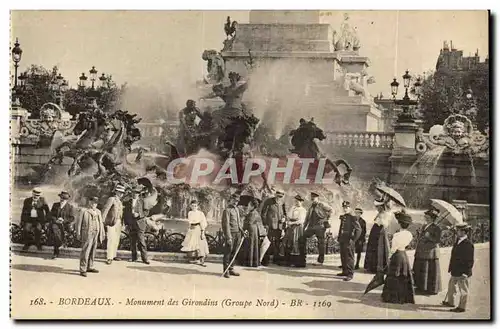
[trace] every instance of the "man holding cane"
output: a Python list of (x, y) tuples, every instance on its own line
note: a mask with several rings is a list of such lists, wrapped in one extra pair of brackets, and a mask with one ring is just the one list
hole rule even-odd
[(233, 264), (235, 258), (241, 246), (244, 233), (243, 229), (243, 225), (237, 205), (239, 201), (239, 195), (233, 194), (228, 201), (228, 207), (223, 211), (222, 218), (222, 228), (225, 240), (225, 243), (223, 259), (223, 272), (225, 278), (230, 278), (230, 276), (239, 276), (240, 274), (234, 271)]

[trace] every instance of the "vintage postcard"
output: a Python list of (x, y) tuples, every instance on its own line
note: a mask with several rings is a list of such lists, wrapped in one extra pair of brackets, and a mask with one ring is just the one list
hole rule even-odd
[(258, 11), (11, 11), (11, 141), (11, 317), (15, 319), (340, 319), (389, 320), (410, 319), (491, 320), (490, 235), (490, 118), (489, 11), (371, 11), (293, 10)]

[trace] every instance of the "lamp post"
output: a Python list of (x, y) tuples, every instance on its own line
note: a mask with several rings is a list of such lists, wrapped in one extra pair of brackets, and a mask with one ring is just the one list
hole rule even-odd
[(60, 73), (50, 82), (49, 87), (49, 89), (54, 92), (56, 100), (59, 102), (59, 106), (62, 108), (64, 107), (63, 105), (63, 101), (64, 93), (67, 89), (68, 85), (68, 83)]
[(22, 52), (23, 52), (18, 41), (18, 38), (16, 38), (16, 41), (13, 48), (11, 53), (12, 55), (12, 59), (14, 63), (15, 72), (14, 75), (15, 81), (14, 85), (14, 89), (17, 88), (17, 81), (18, 77), (17, 75), (19, 64), (19, 63), (21, 60), (22, 56)]
[(397, 123), (414, 123), (415, 119), (411, 107), (418, 105), (418, 100), (420, 96), (420, 89), (422, 85), (420, 78), (414, 83), (414, 92), (417, 97), (417, 100), (413, 100), (409, 98), (408, 91), (409, 90), (412, 77), (407, 70), (403, 76), (403, 83), (405, 90), (405, 96), (401, 99), (395, 99), (398, 92), (399, 82), (394, 78), (391, 84), (391, 91), (393, 98), (395, 104), (402, 107), (403, 111), (398, 117)]
[(93, 67), (89, 70), (91, 83), (91, 88), (94, 89), (95, 85), (95, 83), (98, 71), (96, 70), (94, 66), (91, 66)]
[(106, 78), (105, 73), (102, 73), (102, 74), (99, 78), (101, 84), (101, 88), (105, 88), (106, 86), (107, 76)]
[(85, 73), (81, 73), (83, 74), (79, 77), (79, 81), (78, 86), (83, 90), (85, 88), (86, 84), (86, 82), (88, 78), (89, 77), (85, 76)]

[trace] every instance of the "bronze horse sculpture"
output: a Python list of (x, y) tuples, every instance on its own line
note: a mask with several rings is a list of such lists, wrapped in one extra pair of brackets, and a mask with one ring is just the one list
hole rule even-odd
[(140, 131), (135, 125), (141, 119), (135, 119), (135, 115), (131, 115), (126, 112), (121, 111), (117, 111), (111, 114), (106, 114), (99, 110), (93, 110), (80, 113), (73, 131), (74, 139), (64, 142), (55, 149), (56, 154), (47, 162), (45, 173), (55, 164), (62, 164), (63, 158), (68, 157), (73, 158), (73, 162), (68, 172), (69, 176), (78, 174), (82, 169), (84, 161), (90, 159), (97, 163), (98, 171), (95, 177), (101, 176), (104, 171), (116, 173), (116, 166), (120, 164), (122, 159), (131, 151), (131, 145), (141, 137)]

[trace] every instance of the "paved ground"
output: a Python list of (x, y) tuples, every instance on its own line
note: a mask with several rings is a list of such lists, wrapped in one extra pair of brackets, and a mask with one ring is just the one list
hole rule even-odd
[[(12, 317), (17, 318), (161, 318), (282, 318), (337, 319), (489, 319), (490, 313), (489, 245), (476, 245), (476, 258), (468, 311), (461, 314), (450, 313), (447, 308), (438, 306), (445, 293), (431, 297), (417, 296), (417, 305), (399, 305), (387, 304), (380, 301), (381, 287), (364, 296), (363, 292), (372, 275), (358, 272), (352, 282), (344, 282), (333, 276), (338, 272), (337, 264), (327, 264), (320, 268), (311, 266), (305, 269), (293, 269), (278, 267), (259, 269), (239, 269), (241, 276), (228, 279), (220, 278), (221, 264), (211, 263), (205, 268), (185, 263), (152, 261), (150, 265), (140, 263), (116, 262), (109, 266), (100, 261), (95, 265), (101, 273), (91, 274), (86, 278), (79, 276), (77, 260), (68, 258), (56, 260), (46, 259), (47, 255), (27, 254), (12, 254)], [(59, 305), (61, 298), (89, 298), (89, 304), (97, 297), (110, 298), (110, 305), (98, 306)], [(449, 259), (449, 249), (443, 249), (441, 263), (445, 288), (449, 277), (446, 272)], [(149, 306), (127, 305), (127, 299), (156, 300), (164, 305)], [(216, 302), (216, 306), (190, 306), (181, 304), (190, 300)], [(246, 306), (228, 306), (222, 302), (226, 300), (247, 302)], [(259, 299), (270, 302), (274, 300), (277, 306), (256, 306)], [(45, 305), (30, 305), (31, 301), (36, 304), (35, 298), (43, 298)], [(302, 301), (302, 306), (292, 306), (294, 302)]]

